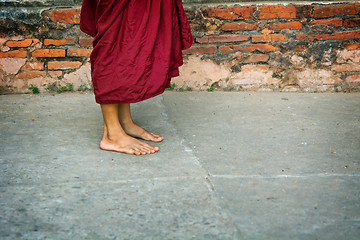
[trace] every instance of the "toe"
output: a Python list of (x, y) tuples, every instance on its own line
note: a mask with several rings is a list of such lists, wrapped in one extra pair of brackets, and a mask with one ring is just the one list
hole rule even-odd
[(141, 142), (143, 148), (150, 152), (151, 153), (155, 153), (157, 151), (156, 148), (157, 147), (154, 147), (144, 142)]
[(128, 154), (139, 155), (135, 153), (137, 152), (133, 149), (120, 149), (120, 152), (123, 152)]
[(136, 146), (143, 155), (152, 153), (153, 147), (152, 147), (149, 145), (143, 142), (139, 141), (137, 146)]
[(164, 138), (157, 134), (152, 132), (149, 132), (152, 138), (151, 140), (155, 142), (161, 142)]
[(159, 142), (163, 140), (164, 139), (160, 136), (156, 134), (151, 132), (146, 131), (143, 133), (141, 138), (148, 141)]

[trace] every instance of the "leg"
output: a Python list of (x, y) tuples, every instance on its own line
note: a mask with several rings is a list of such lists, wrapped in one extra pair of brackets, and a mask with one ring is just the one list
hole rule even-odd
[(146, 130), (141, 127), (135, 123), (133, 121), (131, 116), (130, 105), (131, 104), (119, 104), (118, 106), (119, 116), (119, 120), (122, 127), (127, 134), (133, 137), (140, 138), (144, 140), (156, 142), (161, 142), (164, 138), (155, 133)]
[(118, 108), (118, 104), (102, 104), (101, 107), (103, 115), (104, 121), (104, 135), (100, 143), (100, 148), (104, 150), (116, 151), (131, 154), (141, 155), (142, 154), (147, 154), (154, 153), (160, 149), (157, 147), (153, 147), (132, 137), (128, 136), (120, 125), (118, 116), (119, 114)]

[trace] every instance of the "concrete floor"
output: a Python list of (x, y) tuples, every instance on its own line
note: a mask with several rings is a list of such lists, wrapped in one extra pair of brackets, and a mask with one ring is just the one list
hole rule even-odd
[(147, 128), (163, 135), (166, 140), (155, 145), (160, 147), (160, 152), (146, 156), (133, 156), (100, 150), (98, 146), (102, 133), (102, 117), (93, 95), (76, 93), (49, 95), (14, 95), (0, 96), (1, 109), (0, 172), (0, 239), (278, 239), (360, 239), (360, 94), (333, 94), (188, 92), (184, 93), (166, 92), (164, 95), (133, 105), (133, 114), (135, 121)]

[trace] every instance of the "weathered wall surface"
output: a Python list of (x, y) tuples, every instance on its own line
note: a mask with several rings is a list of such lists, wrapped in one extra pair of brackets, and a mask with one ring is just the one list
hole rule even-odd
[[(196, 4), (183, 1), (196, 41), (192, 48), (184, 51), (184, 65), (181, 69), (181, 76), (172, 80), (178, 89), (206, 89), (270, 91), (358, 91), (360, 87), (360, 3), (349, 1), (325, 4), (319, 3), (289, 2), (265, 3), (254, 2), (248, 3)], [(29, 92), (29, 86), (36, 86), (42, 91), (54, 91), (71, 83), (74, 90), (83, 90), (91, 88), (89, 57), (92, 46), (92, 38), (81, 32), (79, 28), (80, 0), (46, 1), (23, 1), (6, 2), (0, 12), (0, 93), (21, 92)]]

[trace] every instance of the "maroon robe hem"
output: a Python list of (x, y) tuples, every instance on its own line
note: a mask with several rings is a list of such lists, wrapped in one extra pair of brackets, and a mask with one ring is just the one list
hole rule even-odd
[(80, 29), (89, 35), (94, 37), (93, 44), (93, 50), (90, 56), (91, 73), (96, 102), (100, 104), (133, 103), (145, 100), (163, 93), (166, 88), (170, 87), (170, 79), (179, 75), (179, 67), (183, 65), (182, 50), (190, 47), (194, 41), (181, 0), (83, 0), (80, 19)]

